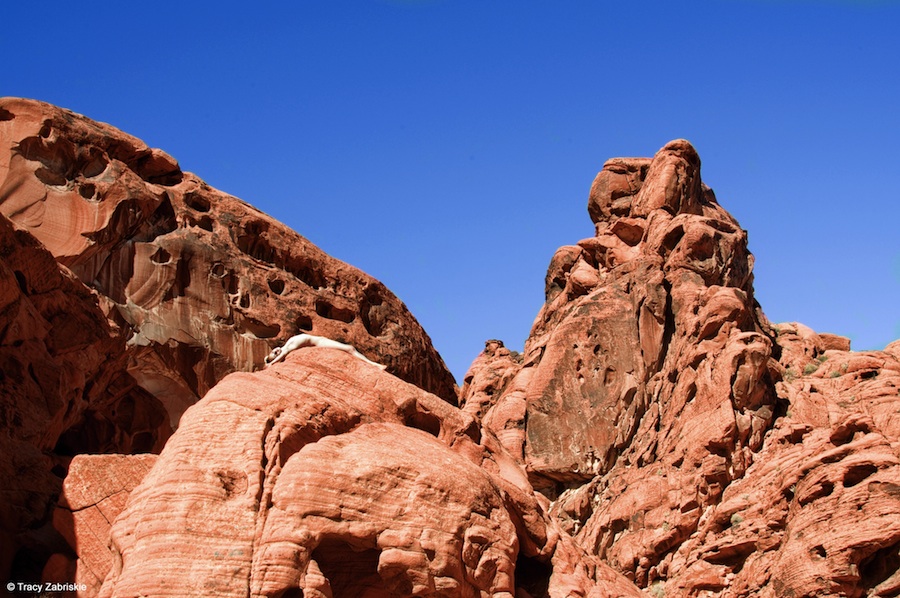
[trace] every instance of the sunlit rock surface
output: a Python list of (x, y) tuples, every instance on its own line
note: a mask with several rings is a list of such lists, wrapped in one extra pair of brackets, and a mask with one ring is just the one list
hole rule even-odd
[[(0, 99), (0, 388), (0, 475), (0, 575), (19, 581), (69, 581), (85, 584), (81, 596), (490, 596), (524, 598), (588, 596), (888, 596), (900, 595), (900, 341), (881, 351), (851, 352), (848, 338), (813, 331), (799, 323), (771, 324), (755, 301), (747, 235), (701, 181), (699, 155), (684, 139), (668, 143), (655, 157), (609, 159), (591, 187), (588, 209), (596, 235), (557, 250), (546, 275), (546, 299), (521, 355), (490, 339), (466, 375), (457, 401), (454, 382), (425, 334), (400, 301), (377, 281), (325, 254), (272, 218), (182, 172), (173, 158), (115, 129), (38, 101)], [(270, 349), (302, 331), (353, 345), (387, 372), (339, 350), (300, 348), (269, 369), (257, 372)]]
[(598, 556), (653, 595), (698, 596), (894, 595), (900, 588), (899, 488), (900, 380), (896, 352), (851, 353), (848, 338), (814, 332), (799, 324), (770, 325), (754, 299), (747, 235), (701, 181), (699, 156), (686, 140), (668, 143), (653, 159), (610, 159), (592, 184), (588, 207), (597, 235), (556, 251), (546, 276), (546, 304), (536, 318), (519, 365), (490, 347), (474, 361), (461, 397), (527, 470), (532, 483), (554, 501), (550, 510), (588, 552)]
[(112, 528), (113, 565), (100, 596), (301, 596), (573, 596), (637, 595), (637, 589), (603, 563), (585, 553), (548, 515), (546, 499), (534, 493), (524, 472), (492, 437), (483, 437), (475, 419), (442, 400), (341, 351), (308, 347), (291, 353), (284, 362), (257, 374), (231, 374), (186, 413), (180, 426), (141, 485), (131, 493), (127, 506)]
[(182, 172), (173, 158), (114, 128), (58, 108), (31, 100), (3, 99), (0, 126), (0, 212), (30, 234), (90, 288), (106, 298), (108, 318), (129, 330), (130, 371), (144, 387), (165, 403), (173, 421), (229, 371), (256, 369), (273, 346), (302, 330), (351, 344), (401, 377), (455, 403), (454, 381), (427, 337), (405, 306), (376, 279), (325, 254), (302, 236), (240, 200), (212, 188), (192, 174)]
[(29, 578), (61, 540), (47, 541), (50, 518), (70, 458), (76, 454), (158, 452), (186, 410), (229, 372), (257, 370), (270, 350), (298, 332), (307, 331), (352, 345), (400, 377), (456, 403), (455, 382), (431, 342), (404, 304), (377, 280), (325, 254), (300, 235), (238, 199), (209, 187), (194, 175), (182, 172), (173, 158), (112, 127), (42, 102), (4, 97), (0, 102), (0, 411), (3, 478), (11, 481), (0, 499), (0, 577), (19, 570)]

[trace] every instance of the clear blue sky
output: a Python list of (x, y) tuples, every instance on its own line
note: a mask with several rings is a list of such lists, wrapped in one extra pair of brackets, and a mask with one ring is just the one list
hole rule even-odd
[(703, 161), (703, 178), (747, 230), (756, 256), (756, 296), (772, 321), (801, 321), (816, 329), (850, 336), (855, 349), (881, 348), (900, 333), (900, 2), (830, 1), (609, 2), (325, 0), (289, 2), (5, 3), (2, 14), (0, 94), (38, 98), (110, 123), (177, 157), (183, 167), (287, 223), (331, 254), (365, 270), (387, 284), (420, 320), (459, 381), (486, 338), (497, 337), (520, 349), (542, 302), (544, 271), (555, 249), (593, 234), (585, 202), (592, 179), (609, 156), (650, 156), (670, 139), (684, 137), (695, 143)]

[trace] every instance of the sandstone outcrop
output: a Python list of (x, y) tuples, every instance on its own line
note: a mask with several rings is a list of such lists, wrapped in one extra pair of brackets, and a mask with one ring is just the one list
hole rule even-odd
[(56, 258), (90, 288), (107, 298), (107, 317), (129, 331), (130, 370), (141, 386), (165, 403), (174, 425), (183, 411), (230, 371), (257, 369), (271, 349), (294, 334), (305, 331), (351, 344), (401, 377), (455, 403), (455, 383), (427, 336), (403, 304), (377, 280), (327, 255), (294, 231), (236, 198), (211, 188), (193, 174), (182, 172), (173, 158), (114, 128), (36, 101), (6, 98), (0, 104), (0, 212), (40, 241)]
[(524, 472), (491, 436), (482, 436), (475, 419), (444, 401), (339, 350), (307, 347), (289, 354), (284, 361), (262, 372), (231, 374), (186, 412), (180, 426), (141, 485), (132, 492), (126, 508), (112, 528), (113, 564), (100, 596), (375, 596), (583, 596), (638, 595), (635, 587), (585, 552), (548, 517), (546, 500), (534, 493)]
[[(324, 253), (265, 214), (181, 171), (174, 159), (113, 128), (38, 102), (5, 98), (0, 103), (0, 446), (0, 576), (85, 583), (85, 596), (261, 596), (280, 597), (494, 596), (512, 598), (628, 596), (900, 596), (900, 340), (881, 351), (851, 352), (849, 339), (791, 323), (771, 325), (755, 301), (747, 235), (700, 179), (700, 158), (688, 141), (672, 141), (653, 158), (612, 158), (596, 176), (587, 205), (596, 235), (556, 251), (545, 278), (546, 298), (521, 355), (490, 339), (467, 373), (457, 402), (453, 380), (414, 318), (382, 284)], [(344, 350), (302, 345), (260, 372), (269, 350), (302, 331), (351, 345), (387, 371)]]
[(670, 575), (664, 589), (677, 595), (694, 595), (702, 589), (730, 596), (802, 596), (825, 595), (858, 596), (894, 596), (900, 593), (900, 366), (900, 361), (886, 352), (852, 352), (825, 348), (834, 338), (830, 335), (816, 335), (801, 325), (778, 325), (778, 344), (782, 349), (783, 381), (777, 383), (778, 396), (786, 402), (787, 412), (777, 420), (747, 473), (724, 490), (721, 502), (704, 514), (696, 533), (680, 546), (667, 564)]
[[(669, 142), (654, 158), (609, 160), (592, 185), (588, 207), (597, 235), (556, 251), (546, 276), (546, 303), (535, 321), (519, 365), (490, 350), (477, 358), (467, 376), (460, 403), (479, 405), (472, 412), (528, 470), (531, 482), (553, 500), (551, 511), (585, 548), (655, 595), (861, 595), (869, 591), (891, 596), (897, 589), (899, 496), (888, 491), (899, 482), (896, 359), (889, 354), (849, 354), (849, 340), (835, 335), (819, 335), (800, 325), (771, 326), (754, 299), (747, 236), (701, 181), (699, 156), (686, 140)], [(817, 358), (846, 364), (824, 383), (810, 380)], [(878, 388), (865, 391), (870, 400), (860, 402), (859, 375), (880, 379)], [(861, 523), (858, 529), (836, 533), (828, 527), (832, 518)], [(793, 487), (806, 492), (801, 501), (794, 500)]]
[(108, 547), (110, 527), (124, 508), (130, 492), (142, 481), (156, 461), (157, 456), (152, 454), (136, 455), (80, 455), (73, 458), (64, 482), (59, 502), (53, 516), (54, 528), (62, 534), (75, 558), (69, 557), (68, 551), (51, 555), (43, 571), (43, 582), (73, 582), (87, 588), (80, 595), (96, 595), (112, 565), (112, 555)]
[(85, 287), (26, 231), (15, 230), (8, 220), (0, 215), (0, 427), (0, 478), (5, 483), (0, 498), (0, 576), (6, 577), (12, 569), (36, 575), (49, 547), (44, 539), (66, 467), (76, 448), (98, 451), (117, 450), (125, 452), (159, 450), (172, 431), (162, 403), (140, 387), (128, 373), (124, 333), (108, 322), (102, 307), (102, 298)]
[(47, 555), (46, 529), (70, 458), (80, 453), (158, 453), (185, 411), (229, 372), (259, 369), (270, 350), (296, 333), (306, 331), (350, 344), (397, 375), (455, 404), (457, 391), (452, 377), (426, 335), (404, 304), (377, 280), (329, 256), (295, 232), (238, 199), (218, 191), (181, 169), (173, 158), (112, 127), (31, 99), (0, 98), (0, 413), (2, 461), (0, 472), (11, 484), (0, 500), (0, 577), (14, 569), (31, 577)]

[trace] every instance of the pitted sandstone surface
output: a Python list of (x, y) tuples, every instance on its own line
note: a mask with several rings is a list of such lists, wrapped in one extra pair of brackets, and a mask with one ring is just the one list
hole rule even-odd
[[(493, 596), (523, 598), (585, 596), (896, 596), (900, 583), (900, 348), (853, 353), (848, 339), (793, 323), (772, 325), (755, 300), (747, 235), (700, 178), (700, 158), (687, 140), (672, 141), (652, 158), (609, 159), (593, 183), (587, 207), (596, 235), (557, 250), (546, 274), (546, 299), (521, 355), (492, 338), (470, 367), (457, 403), (453, 381), (427, 337), (399, 300), (374, 279), (326, 255), (290, 229), (180, 169), (174, 159), (111, 127), (39, 102), (4, 98), (0, 107), (0, 385), (4, 492), (0, 494), (0, 573), (25, 579), (84, 583), (83, 596)], [(262, 372), (263, 357), (294, 335), (307, 333), (355, 348), (386, 371), (343, 350), (312, 346), (292, 351)]]

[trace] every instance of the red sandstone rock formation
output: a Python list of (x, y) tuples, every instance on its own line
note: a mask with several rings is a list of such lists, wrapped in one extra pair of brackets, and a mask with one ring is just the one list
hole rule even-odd
[[(395, 297), (366, 275), (321, 253), (296, 233), (179, 169), (173, 158), (107, 126), (38, 102), (0, 101), (0, 408), (0, 472), (8, 490), (0, 494), (0, 572), (84, 582), (85, 596), (194, 595), (311, 596), (637, 596), (639, 586), (654, 596), (896, 596), (900, 587), (900, 340), (880, 352), (852, 353), (847, 339), (794, 324), (770, 325), (754, 300), (746, 235), (700, 180), (700, 159), (687, 141), (671, 142), (652, 159), (610, 159), (593, 184), (588, 208), (597, 235), (556, 252), (546, 278), (547, 299), (521, 356), (490, 340), (466, 376), (457, 410), (451, 378), (425, 335)], [(390, 368), (387, 373), (340, 351), (307, 347), (264, 372), (252, 373), (272, 346), (302, 330), (349, 343)], [(84, 451), (137, 452), (161, 448), (175, 423), (180, 425), (159, 456), (75, 456)]]
[(6, 577), (12, 569), (27, 574), (37, 574), (48, 549), (43, 537), (74, 446), (100, 451), (111, 447), (124, 452), (158, 450), (172, 431), (162, 405), (155, 397), (139, 387), (128, 371), (124, 332), (105, 318), (101, 297), (84, 286), (27, 232), (14, 230), (10, 222), (0, 215), (0, 428), (0, 478), (4, 485), (0, 497), (0, 577)]
[(849, 352), (849, 340), (831, 335), (818, 335), (800, 324), (779, 324), (776, 335), (785, 376), (776, 386), (779, 398), (785, 402), (786, 414), (776, 421), (755, 461), (744, 476), (727, 487), (721, 502), (705, 514), (697, 532), (677, 549), (668, 567), (673, 573), (666, 585), (683, 594), (696, 593), (700, 587), (717, 590), (723, 595), (805, 596), (809, 595), (894, 596), (900, 592), (900, 363), (890, 352)]
[(53, 518), (54, 528), (62, 534), (76, 558), (71, 560), (65, 553), (55, 553), (48, 561), (43, 573), (43, 582), (73, 582), (87, 587), (79, 595), (96, 595), (112, 565), (112, 555), (109, 549), (109, 532), (112, 524), (124, 508), (130, 492), (142, 481), (156, 461), (156, 454), (137, 455), (80, 455), (75, 457), (70, 464)]
[(209, 187), (194, 175), (182, 172), (173, 158), (109, 126), (34, 100), (0, 98), (0, 417), (3, 479), (11, 479), (8, 493), (0, 493), (0, 577), (40, 565), (48, 548), (35, 529), (48, 522), (69, 458), (80, 453), (159, 451), (184, 411), (229, 372), (258, 369), (271, 349), (298, 332), (307, 331), (351, 344), (396, 375), (456, 403), (455, 383), (427, 336), (403, 304), (377, 280), (323, 253), (300, 235), (239, 200)]
[[(490, 350), (473, 362), (460, 403), (477, 403), (482, 422), (528, 470), (531, 481), (554, 500), (551, 510), (582, 545), (654, 595), (697, 596), (895, 595), (900, 587), (900, 472), (897, 468), (900, 430), (897, 361), (890, 353), (850, 354), (848, 340), (795, 325), (771, 326), (752, 297), (752, 262), (744, 232), (700, 180), (700, 159), (687, 141), (673, 141), (651, 159), (614, 159), (607, 162), (592, 186), (588, 207), (597, 235), (556, 251), (546, 278), (547, 299), (527, 341), (521, 367)], [(832, 364), (823, 379), (820, 362)]]
[(490, 435), (483, 438), (475, 419), (437, 398), (341, 351), (311, 347), (291, 353), (284, 362), (262, 372), (230, 375), (187, 412), (153, 469), (133, 493), (112, 531), (114, 562), (100, 596), (321, 596), (593, 596), (638, 595), (636, 589), (598, 560), (587, 555), (547, 514), (547, 501), (534, 493), (524, 472)]
[(130, 371), (143, 387), (165, 403), (173, 421), (229, 371), (257, 369), (272, 347), (303, 330), (351, 344), (401, 377), (455, 403), (456, 397), (454, 381), (427, 336), (402, 303), (377, 280), (329, 256), (287, 227), (232, 196), (214, 190), (192, 174), (182, 172), (173, 157), (111, 127), (58, 108), (30, 100), (3, 99), (0, 106), (0, 212), (40, 241), (56, 258), (90, 288), (109, 299), (106, 306), (109, 319), (129, 330)]

